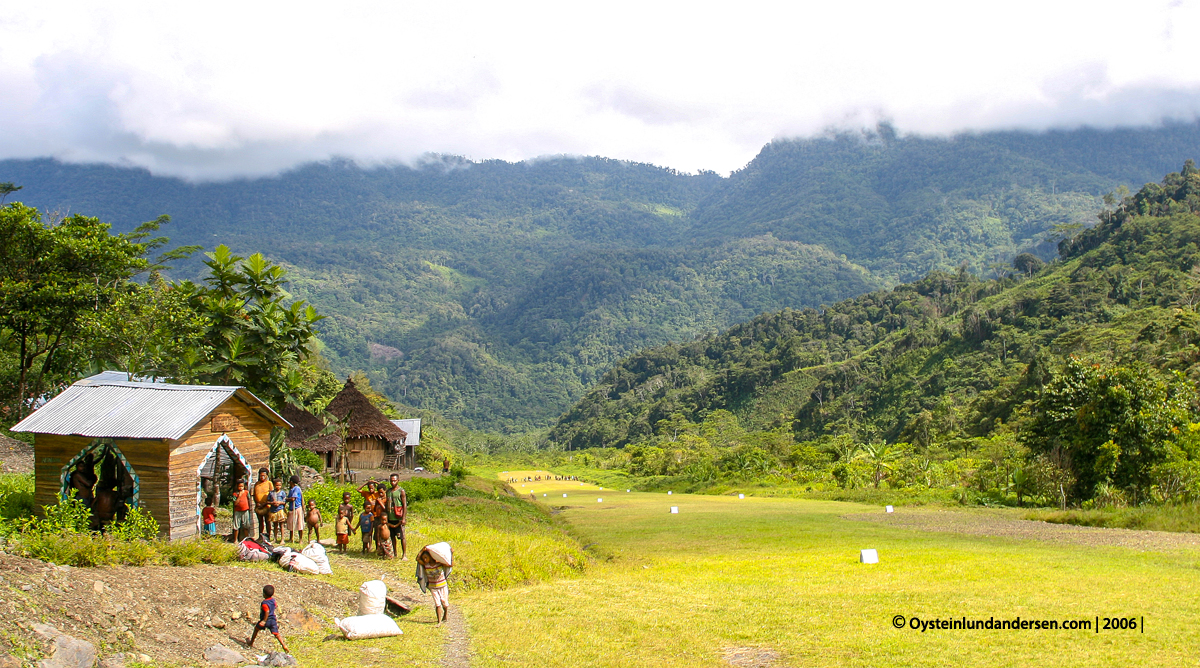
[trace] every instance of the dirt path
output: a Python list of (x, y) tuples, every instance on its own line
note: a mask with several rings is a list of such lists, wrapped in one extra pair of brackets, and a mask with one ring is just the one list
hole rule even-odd
[(1075, 526), (1011, 518), (984, 511), (959, 511), (898, 508), (894, 513), (862, 513), (842, 516), (847, 520), (872, 522), (916, 530), (1036, 540), (1055, 543), (1108, 547), (1121, 547), (1143, 551), (1159, 551), (1200, 548), (1200, 534)]
[(448, 631), (445, 644), (445, 651), (442, 661), (443, 668), (470, 668), (469, 639), (469, 626), (463, 614), (461, 607), (456, 606), (453, 616), (449, 617), (448, 624)]

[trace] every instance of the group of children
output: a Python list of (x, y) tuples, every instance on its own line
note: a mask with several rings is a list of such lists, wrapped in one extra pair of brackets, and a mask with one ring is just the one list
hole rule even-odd
[(361, 534), (363, 554), (369, 553), (373, 547), (378, 555), (387, 559), (394, 558), (398, 541), (402, 560), (406, 559), (406, 546), (405, 527), (407, 523), (407, 493), (399, 486), (398, 475), (392, 474), (391, 479), (391, 489), (385, 489), (382, 484), (374, 480), (366, 482), (358, 490), (362, 498), (362, 511), (358, 511), (351, 502), (351, 493), (344, 493), (335, 525), (337, 551), (345, 553), (348, 548), (350, 535), (356, 532)]
[[(304, 539), (305, 527), (308, 532), (308, 540), (320, 540), (320, 529), (324, 521), (315, 502), (311, 500), (305, 505), (299, 477), (293, 475), (289, 481), (292, 487), (285, 493), (281, 477), (268, 482), (267, 473), (265, 469), (259, 471), (259, 482), (255, 486), (252, 500), (245, 480), (237, 481), (234, 491), (231, 541), (236, 542), (248, 537), (254, 527), (254, 516), (258, 516), (258, 534), (282, 544), (284, 529), (288, 532), (288, 542)], [(216, 536), (216, 512), (211, 494), (201, 512), (202, 534)]]

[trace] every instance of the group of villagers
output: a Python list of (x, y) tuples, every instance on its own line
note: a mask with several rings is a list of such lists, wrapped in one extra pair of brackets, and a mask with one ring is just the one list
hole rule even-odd
[[(284, 531), (288, 534), (287, 542), (304, 541), (306, 528), (309, 540), (319, 540), (323, 518), (314, 500), (309, 500), (306, 505), (298, 476), (291, 476), (289, 489), (285, 491), (281, 477), (270, 481), (267, 469), (259, 469), (257, 481), (251, 490), (247, 490), (245, 481), (238, 481), (234, 492), (231, 540), (238, 541), (251, 536), (257, 518), (258, 535), (282, 544)], [(394, 559), (398, 542), (402, 561), (406, 560), (407, 547), (405, 534), (408, 502), (406, 492), (399, 484), (399, 475), (391, 474), (389, 487), (372, 479), (358, 489), (362, 499), (362, 513), (351, 503), (352, 495), (344, 493), (335, 523), (336, 544), (339, 552), (346, 552), (350, 536), (357, 532), (361, 534), (364, 555), (374, 549), (380, 557)], [(216, 535), (216, 513), (211, 498), (201, 514), (205, 534)]]

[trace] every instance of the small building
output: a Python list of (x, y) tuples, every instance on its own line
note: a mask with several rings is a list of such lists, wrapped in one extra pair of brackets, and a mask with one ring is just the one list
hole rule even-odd
[(404, 444), (404, 450), (400, 460), (400, 464), (403, 468), (412, 469), (416, 467), (415, 451), (420, 442), (421, 424), (421, 419), (401, 419), (390, 421), (407, 434)]
[(290, 427), (289, 423), (245, 388), (236, 386), (199, 386), (125, 381), (109, 373), (79, 380), (13, 427), (11, 431), (35, 434), (35, 506), (42, 508), (57, 503), (72, 491), (90, 500), (95, 518), (116, 517), (125, 504), (142, 506), (160, 524), (160, 537), (176, 540), (199, 534), (200, 511), (210, 495), (226, 495), (232, 483), (269, 464), (270, 433), (274, 427)]
[(394, 424), (359, 391), (352, 380), (348, 379), (342, 390), (330, 401), (325, 410), (338, 418), (347, 420), (346, 440), (348, 469), (381, 469), (387, 456), (400, 454), (408, 434)]

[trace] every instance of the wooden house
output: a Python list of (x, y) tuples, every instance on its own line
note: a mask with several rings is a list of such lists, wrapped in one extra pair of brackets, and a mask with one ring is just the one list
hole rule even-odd
[(344, 387), (326, 407), (326, 411), (341, 419), (348, 419), (346, 438), (348, 453), (348, 468), (353, 469), (374, 469), (382, 467), (385, 457), (402, 453), (407, 434), (393, 423), (358, 390), (352, 380), (348, 379)]
[(406, 432), (406, 439), (404, 443), (404, 449), (399, 461), (399, 466), (409, 469), (415, 468), (416, 464), (416, 450), (420, 443), (421, 423), (421, 419), (400, 419), (390, 421), (402, 430)]
[(251, 478), (257, 469), (268, 466), (271, 428), (290, 426), (287, 421), (243, 387), (231, 386), (192, 386), (118, 380), (111, 374), (101, 374), (76, 382), (12, 428), (14, 432), (32, 432), (35, 436), (35, 504), (39, 509), (56, 503), (74, 489), (81, 496), (90, 498), (94, 515), (101, 516), (112, 510), (139, 504), (159, 523), (162, 537), (174, 540), (195, 536), (199, 531), (200, 513), (208, 495), (241, 478)]

